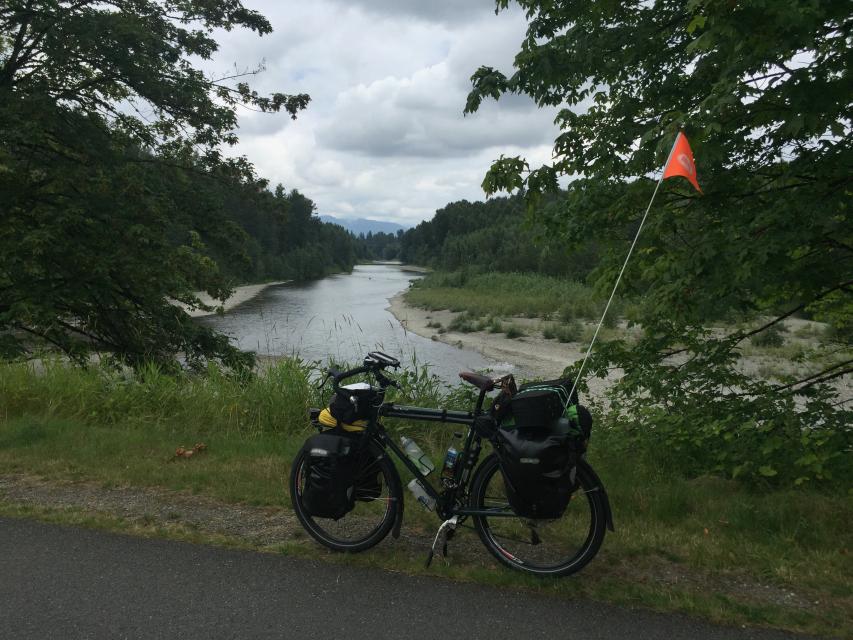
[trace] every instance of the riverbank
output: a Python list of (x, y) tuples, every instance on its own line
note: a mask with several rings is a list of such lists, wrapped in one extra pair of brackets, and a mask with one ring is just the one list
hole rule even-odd
[[(464, 349), (474, 350), (489, 359), (511, 363), (538, 378), (550, 379), (560, 377), (564, 369), (584, 357), (583, 345), (579, 342), (562, 343), (543, 337), (540, 328), (541, 320), (514, 316), (509, 322), (525, 334), (511, 339), (506, 333), (491, 333), (487, 331), (462, 332), (449, 329), (460, 313), (447, 310), (429, 310), (406, 304), (404, 291), (390, 298), (388, 309), (406, 330), (424, 337)], [(589, 397), (604, 403), (606, 391), (622, 373), (614, 370), (606, 379), (590, 379)]]
[[(227, 312), (235, 307), (252, 299), (264, 291), (268, 287), (290, 283), (290, 279), (283, 281), (277, 281), (259, 284), (252, 284), (239, 286), (235, 288), (231, 296), (223, 302), (213, 298), (205, 292), (196, 292), (196, 295), (204, 304), (216, 307), (222, 307), (223, 311)], [(180, 305), (192, 318), (203, 317), (214, 315), (217, 311), (206, 311), (202, 309), (191, 309), (186, 305)]]

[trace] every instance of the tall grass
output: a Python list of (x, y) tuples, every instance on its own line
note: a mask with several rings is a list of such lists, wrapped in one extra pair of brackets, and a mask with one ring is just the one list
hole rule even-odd
[[(37, 365), (24, 363), (0, 363), (0, 417), (8, 419), (25, 415), (78, 420), (105, 426), (117, 424), (155, 428), (177, 425), (197, 433), (232, 433), (241, 435), (302, 433), (308, 426), (307, 411), (308, 406), (325, 406), (331, 394), (331, 384), (319, 390), (316, 385), (320, 366), (293, 358), (282, 358), (257, 374), (239, 377), (231, 376), (212, 366), (203, 374), (166, 374), (152, 364), (135, 371), (96, 366), (77, 368), (57, 360), (48, 360)], [(459, 387), (451, 391), (427, 367), (416, 364), (396, 375), (402, 390), (389, 390), (389, 399), (408, 404), (456, 409), (470, 409), (474, 400), (473, 387)], [(344, 363), (335, 363), (341, 370), (353, 367)]]
[(70, 367), (60, 361), (46, 361), (38, 365), (14, 363), (0, 365), (0, 414), (6, 416), (35, 415), (76, 419), (106, 425), (121, 423), (155, 427), (178, 424), (202, 433), (221, 431), (246, 434), (261, 433), (291, 433), (307, 426), (305, 407), (322, 400), (309, 381), (311, 368), (300, 360), (283, 359), (260, 375), (237, 378), (225, 374), (215, 367), (209, 368), (204, 375), (185, 374), (177, 376), (164, 373), (152, 364), (135, 371), (94, 366), (83, 369)]
[[(450, 309), (454, 311), (469, 311), (477, 315), (548, 317), (558, 314), (565, 320), (577, 318), (598, 319), (604, 307), (604, 300), (589, 286), (579, 282), (534, 273), (494, 273), (470, 275), (465, 272), (435, 272), (416, 282), (406, 295), (407, 303), (431, 309)], [(612, 313), (619, 315), (620, 308), (611, 308)]]

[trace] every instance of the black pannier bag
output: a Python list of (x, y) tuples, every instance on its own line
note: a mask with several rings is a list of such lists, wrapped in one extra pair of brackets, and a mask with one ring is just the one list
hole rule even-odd
[(341, 424), (351, 424), (358, 420), (368, 419), (370, 415), (371, 405), (375, 399), (376, 393), (369, 385), (362, 383), (358, 383), (341, 387), (332, 395), (329, 404), (329, 409), (333, 417)]
[(586, 450), (592, 424), (591, 416), (587, 409), (578, 405), (578, 394), (573, 392), (570, 403), (571, 379), (559, 379), (522, 385), (514, 395), (496, 398), (491, 412), (500, 423), (497, 448), (508, 500), (516, 513), (524, 517), (543, 519), (558, 518), (563, 514), (576, 487), (576, 463)]
[(303, 446), (306, 464), (302, 495), (302, 503), (307, 513), (314, 517), (340, 519), (355, 506), (357, 477), (361, 455), (360, 439), (332, 430), (309, 437)]
[(582, 452), (579, 440), (576, 434), (568, 429), (568, 420), (559, 420), (558, 424), (564, 427), (545, 427), (512, 430), (502, 429), (498, 431), (498, 454), (508, 500), (515, 513), (523, 517), (538, 519), (549, 519), (561, 517), (568, 505), (576, 486), (576, 464)]

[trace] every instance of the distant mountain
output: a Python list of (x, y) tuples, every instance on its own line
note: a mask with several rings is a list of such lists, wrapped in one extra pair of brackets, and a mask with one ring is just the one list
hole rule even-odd
[(361, 218), (353, 219), (340, 219), (327, 215), (321, 215), (320, 219), (324, 222), (335, 224), (343, 227), (355, 235), (380, 232), (385, 233), (395, 234), (400, 230), (406, 230), (408, 227), (395, 223)]

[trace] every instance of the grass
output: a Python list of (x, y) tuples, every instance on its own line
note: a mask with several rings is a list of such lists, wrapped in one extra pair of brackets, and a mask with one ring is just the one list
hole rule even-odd
[[(525, 273), (495, 273), (466, 276), (463, 272), (447, 273), (435, 272), (416, 282), (405, 295), (406, 303), (432, 310), (443, 309), (471, 312), (476, 317), (492, 315), (538, 317), (547, 318), (559, 314), (564, 321), (579, 318), (598, 319), (604, 307), (604, 301), (585, 284), (539, 274)], [(619, 316), (620, 310), (611, 308), (611, 312)]]
[[(590, 458), (609, 491), (617, 532), (608, 534), (599, 557), (578, 578), (543, 582), (496, 566), (483, 553), (471, 558), (454, 556), (450, 567), (437, 563), (429, 573), (450, 578), (690, 613), (729, 623), (770, 625), (830, 635), (853, 635), (853, 590), (848, 579), (853, 572), (853, 538), (847, 524), (853, 520), (850, 497), (806, 490), (764, 491), (717, 477), (680, 478), (657, 459), (627, 459), (618, 452), (619, 429), (602, 421), (594, 432)], [(232, 503), (288, 507), (286, 484), (291, 460), (309, 431), (303, 408), (326, 397), (310, 385), (308, 366), (285, 359), (257, 378), (235, 380), (211, 370), (206, 376), (170, 378), (150, 368), (135, 375), (95, 368), (79, 370), (48, 362), (39, 372), (25, 365), (0, 365), (0, 473), (34, 474), (50, 480), (89, 480), (109, 486), (161, 487), (194, 492)], [(73, 512), (67, 514), (3, 504), (0, 513), (61, 521), (159, 536), (235, 545), (248, 543), (156, 523), (127, 524), (119, 520)], [(423, 371), (406, 374), (401, 401), (430, 406), (465, 406), (472, 392), (460, 388), (449, 395)], [(334, 560), (423, 574), (423, 555), (414, 557), (390, 544), (373, 552)], [(439, 464), (447, 446), (454, 441), (452, 429), (412, 423), (399, 425), (399, 430), (412, 436)], [(412, 507), (407, 509), (404, 529), (433, 531), (435, 518)], [(313, 544), (290, 543), (264, 550), (328, 557)], [(208, 452), (190, 460), (172, 461), (177, 446), (189, 447), (203, 440)], [(791, 592), (797, 594), (794, 606), (784, 597)]]

